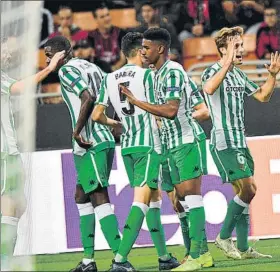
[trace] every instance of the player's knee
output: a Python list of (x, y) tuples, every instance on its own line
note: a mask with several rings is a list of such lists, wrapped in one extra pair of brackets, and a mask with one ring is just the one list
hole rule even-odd
[(107, 187), (103, 187), (99, 186), (94, 191), (89, 194), (90, 200), (94, 208), (101, 205), (108, 203), (110, 203), (110, 201), (108, 193)]
[(256, 194), (256, 189), (251, 183), (250, 185), (244, 186), (243, 187), (241, 193), (241, 199), (243, 199), (246, 203), (250, 203), (252, 201)]

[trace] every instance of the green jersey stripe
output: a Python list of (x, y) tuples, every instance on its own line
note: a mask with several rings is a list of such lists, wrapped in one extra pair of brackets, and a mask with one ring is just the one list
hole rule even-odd
[[(132, 131), (132, 134), (136, 134), (136, 127), (135, 120), (135, 116), (132, 116), (131, 119), (132, 123), (131, 127)], [(131, 142), (130, 146), (131, 144), (131, 146), (135, 146), (136, 141), (136, 137), (132, 137)]]
[(145, 126), (143, 118), (143, 115), (138, 115), (138, 119), (140, 127), (140, 129), (142, 133), (140, 133), (139, 145), (144, 145), (145, 130)]

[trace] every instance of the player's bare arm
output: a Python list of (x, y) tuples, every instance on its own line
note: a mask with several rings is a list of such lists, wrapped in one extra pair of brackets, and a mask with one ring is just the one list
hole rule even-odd
[(276, 81), (276, 77), (280, 70), (280, 56), (279, 52), (275, 51), (277, 52), (274, 54), (272, 52), (271, 57), (271, 61), (270, 65), (265, 64), (265, 66), (269, 73), (269, 75), (266, 81), (254, 95), (254, 98), (261, 102), (268, 102), (270, 99), (274, 89)]
[(170, 119), (174, 119), (177, 115), (180, 103), (179, 99), (177, 100), (168, 100), (166, 104), (159, 105), (151, 104), (150, 103), (141, 101), (135, 98), (131, 91), (124, 86), (120, 84), (120, 88), (122, 89), (122, 93), (126, 95), (130, 103), (137, 106), (142, 109), (154, 115)]
[(95, 100), (87, 90), (83, 91), (80, 98), (81, 98), (81, 107), (78, 119), (74, 130), (72, 136), (73, 137), (80, 147), (87, 149), (91, 147), (93, 143), (89, 142), (86, 142), (80, 134), (88, 119), (92, 111), (94, 104), (94, 100)]
[(115, 129), (121, 128), (122, 126), (121, 122), (115, 120), (110, 118), (105, 115), (105, 111), (106, 107), (103, 105), (100, 104), (95, 106), (93, 111), (92, 116), (93, 121), (94, 121), (101, 124), (113, 127)]
[(198, 121), (200, 122), (203, 121), (208, 120), (210, 117), (209, 111), (205, 103), (201, 103), (199, 104), (194, 107), (193, 106), (194, 112), (192, 113), (192, 117)]
[(65, 55), (65, 51), (60, 51), (62, 52), (57, 52), (50, 61), (48, 66), (34, 75), (18, 81), (14, 83), (11, 87), (11, 93), (15, 93), (14, 94), (22, 92), (24, 89), (24, 87), (28, 81), (29, 82), (32, 84), (36, 84), (35, 85), (43, 81), (51, 72), (55, 71), (56, 68), (59, 61), (63, 59)]
[(204, 83), (203, 91), (210, 95), (213, 95), (223, 81), (227, 73), (232, 66), (233, 64), (233, 60), (235, 59), (236, 51), (237, 38), (235, 37), (229, 37), (228, 39), (228, 43), (226, 51), (226, 55), (221, 60), (222, 68), (212, 77)]

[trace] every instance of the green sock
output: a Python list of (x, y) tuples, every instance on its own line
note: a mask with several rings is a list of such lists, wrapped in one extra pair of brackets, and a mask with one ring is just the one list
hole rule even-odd
[[(242, 252), (245, 252), (249, 247), (248, 241), (249, 229), (249, 221), (250, 223), (249, 214), (247, 213), (242, 213), (239, 219), (236, 223), (237, 244), (237, 248)], [(245, 209), (247, 209), (246, 207)]]
[(118, 252), (115, 258), (116, 263), (117, 262), (123, 262), (127, 261), (127, 257), (135, 242), (140, 230), (147, 210), (148, 210), (148, 206), (142, 203), (137, 203), (137, 206), (133, 203), (124, 227), (122, 240), (120, 244)]
[[(150, 207), (150, 208), (146, 215), (146, 220), (149, 231), (152, 239), (157, 251), (159, 257), (168, 256), (169, 256), (166, 246), (164, 229), (163, 228), (161, 221), (160, 214), (160, 208), (152, 208)], [(150, 204), (151, 206), (151, 203), (154, 203), (152, 201)]]
[[(121, 239), (119, 232), (118, 223), (117, 219), (111, 208), (110, 204), (108, 203), (107, 203), (102, 205), (95, 208), (95, 212), (99, 218), (100, 223), (102, 231), (110, 247), (115, 255), (118, 251)], [(105, 211), (107, 210), (108, 212)]]
[(1, 263), (6, 263), (6, 261), (8, 266), (12, 261), (11, 262), (11, 258), (13, 257), (14, 250), (16, 243), (17, 234), (18, 222), (18, 218), (6, 216), (2, 216), (1, 221)]
[(79, 210), (80, 216), (80, 230), (82, 243), (84, 250), (84, 258), (88, 259), (92, 259), (94, 258), (94, 254), (95, 234), (95, 217), (94, 210), (90, 202), (85, 204), (77, 204)]
[(180, 225), (181, 227), (184, 244), (186, 249), (186, 253), (185, 256), (189, 255), (190, 250), (191, 242), (189, 234), (189, 212), (182, 212), (184, 213), (179, 213), (178, 216), (180, 221)]
[(242, 201), (238, 196), (235, 196), (233, 200), (230, 203), (228, 207), (226, 217), (223, 224), (220, 234), (220, 238), (223, 239), (227, 239), (231, 237), (233, 229), (235, 228), (237, 221), (242, 213), (244, 209), (247, 204)]
[(190, 208), (190, 217), (189, 215), (190, 221), (190, 235), (191, 243), (190, 252), (190, 256), (194, 259), (198, 258), (200, 255), (201, 246), (203, 238), (203, 234), (205, 227), (205, 214), (204, 207), (200, 207), (196, 208)]
[(209, 251), (207, 240), (206, 232), (204, 229), (203, 234), (203, 239), (201, 243), (200, 255), (202, 255)]

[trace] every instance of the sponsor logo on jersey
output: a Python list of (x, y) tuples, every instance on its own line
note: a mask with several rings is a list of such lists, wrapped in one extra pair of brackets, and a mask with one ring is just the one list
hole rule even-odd
[(244, 92), (245, 90), (246, 89), (242, 86), (237, 86), (229, 87), (230, 86), (226, 87), (226, 92)]
[(167, 92), (179, 92), (180, 90), (180, 88), (178, 87), (168, 87), (167, 90)]

